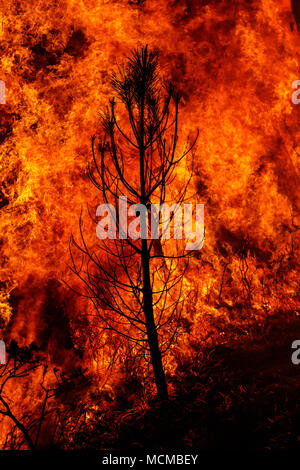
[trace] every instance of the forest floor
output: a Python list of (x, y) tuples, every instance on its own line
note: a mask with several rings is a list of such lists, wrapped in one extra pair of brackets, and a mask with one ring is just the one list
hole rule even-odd
[(282, 323), (274, 324), (263, 338), (247, 341), (237, 347), (221, 346), (214, 348), (205, 364), (193, 366), (183, 380), (178, 378), (176, 385), (177, 393), (167, 402), (155, 402), (145, 412), (129, 410), (119, 423), (113, 438), (104, 439), (104, 448), (119, 449), (137, 448), (160, 449), (178, 449), (188, 447), (196, 448), (200, 450), (265, 450), (296, 449), (300, 448), (300, 365), (294, 365), (291, 360), (292, 351), (291, 344), (296, 339), (300, 339), (300, 320), (296, 319), (293, 323), (282, 329)]

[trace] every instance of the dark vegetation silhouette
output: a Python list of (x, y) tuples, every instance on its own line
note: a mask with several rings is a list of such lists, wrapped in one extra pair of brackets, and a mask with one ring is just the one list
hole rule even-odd
[[(65, 437), (71, 428), (73, 432), (79, 429), (85, 417), (85, 403), (75, 407), (69, 397), (69, 390), (74, 394), (76, 389), (75, 385), (84, 380), (84, 372), (79, 368), (68, 374), (56, 368), (49, 367), (44, 356), (37, 346), (33, 343), (28, 347), (20, 347), (15, 341), (11, 341), (7, 351), (6, 363), (0, 366), (0, 415), (10, 421), (5, 441), (2, 446), (2, 450), (18, 450), (27, 448), (33, 451), (46, 447), (43, 441), (43, 432), (45, 427), (48, 445), (55, 447), (63, 445), (67, 448), (70, 443), (66, 442)], [(19, 400), (15, 394), (16, 384), (19, 388), (22, 384), (27, 391), (25, 395), (32, 400), (27, 403)], [(69, 406), (65, 406), (62, 399), (66, 394), (69, 398)], [(8, 422), (4, 419), (3, 423)]]
[(291, 6), (292, 10), (295, 20), (298, 31), (300, 32), (300, 5), (298, 0), (291, 0)]

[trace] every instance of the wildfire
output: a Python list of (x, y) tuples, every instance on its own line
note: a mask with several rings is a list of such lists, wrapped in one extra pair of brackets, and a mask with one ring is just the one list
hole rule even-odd
[[(92, 211), (102, 202), (87, 177), (87, 163), (91, 158), (91, 136), (99, 133), (99, 111), (105, 107), (113, 94), (109, 76), (137, 45), (147, 45), (160, 51), (160, 73), (177, 84), (183, 96), (179, 116), (179, 144), (183, 149), (185, 141), (199, 130), (199, 137), (193, 152), (193, 178), (188, 189), (194, 203), (205, 204), (205, 243), (200, 253), (191, 262), (183, 283), (190, 300), (184, 305), (177, 342), (165, 356), (166, 372), (172, 377), (181, 362), (191, 357), (191, 343), (200, 349), (203, 340), (223, 342), (222, 332), (228, 324), (247, 332), (249, 320), (260, 324), (281, 308), (290, 316), (299, 310), (297, 264), (299, 228), (299, 107), (291, 102), (292, 83), (299, 78), (299, 37), (289, 0), (219, 1), (182, 1), (146, 0), (142, 2), (102, 0), (36, 2), (8, 0), (0, 6), (0, 78), (6, 85), (6, 105), (0, 105), (1, 178), (0, 197), (1, 254), (0, 305), (0, 339), (14, 340), (21, 346), (28, 346), (33, 342), (45, 353), (50, 367), (63, 367), (70, 372), (80, 365), (88, 369), (92, 384), (113, 396), (130, 362), (139, 352), (100, 328), (88, 301), (77, 296), (65, 283), (76, 287), (76, 281), (68, 270), (70, 234), (78, 235), (78, 221), (81, 210), (87, 215), (87, 203)], [(42, 399), (40, 388), (42, 372), (38, 371), (35, 379), (37, 408)], [(5, 441), (9, 426), (8, 420), (2, 416), (0, 443)], [(87, 222), (88, 243), (97, 244), (95, 228)], [(188, 161), (178, 168), (179, 178), (183, 180), (190, 170)], [(30, 384), (16, 386), (16, 400), (21, 400)], [(147, 366), (138, 365), (145, 387), (149, 385)], [(134, 155), (128, 155), (128, 166), (134, 168)]]

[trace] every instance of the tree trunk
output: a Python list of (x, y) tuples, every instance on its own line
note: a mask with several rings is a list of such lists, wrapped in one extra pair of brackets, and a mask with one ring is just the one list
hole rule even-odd
[(143, 272), (143, 308), (145, 316), (148, 340), (149, 346), (150, 348), (151, 360), (154, 372), (157, 394), (160, 399), (168, 399), (168, 392), (162, 361), (161, 352), (159, 346), (157, 332), (154, 319), (152, 290), (150, 280), (149, 256), (147, 246), (147, 240), (142, 239), (142, 253), (141, 257)]
[[(147, 239), (142, 238), (141, 241), (142, 242), (141, 259), (143, 274), (143, 309), (145, 317), (147, 334), (151, 357), (151, 360), (154, 372), (157, 394), (159, 399), (168, 399), (168, 392), (162, 361), (161, 352), (159, 347), (158, 338), (153, 311), (153, 300), (152, 289), (150, 279), (150, 261), (148, 249)], [(140, 203), (147, 206), (147, 202), (145, 192), (145, 187), (144, 160), (145, 156), (144, 137), (144, 123), (146, 80), (145, 74), (143, 72), (143, 92), (140, 105), (140, 140), (139, 144), (140, 164), (140, 180), (141, 196)], [(147, 222), (145, 219), (143, 222), (147, 228)]]

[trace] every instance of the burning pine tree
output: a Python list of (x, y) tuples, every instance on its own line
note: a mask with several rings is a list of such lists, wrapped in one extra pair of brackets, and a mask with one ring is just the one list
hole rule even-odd
[[(159, 399), (169, 398), (162, 359), (162, 355), (170, 346), (175, 336), (183, 303), (183, 281), (188, 259), (192, 251), (184, 253), (177, 244), (171, 252), (164, 248), (166, 233), (170, 231), (170, 221), (174, 218), (174, 234), (178, 228), (178, 213), (185, 198), (190, 177), (178, 192), (176, 203), (172, 205), (172, 216), (166, 219), (163, 211), (168, 195), (168, 186), (176, 179), (176, 167), (191, 151), (196, 140), (179, 155), (177, 151), (178, 133), (178, 115), (180, 96), (172, 84), (162, 85), (158, 72), (158, 52), (149, 50), (147, 46), (133, 52), (125, 67), (112, 77), (112, 86), (118, 99), (124, 104), (129, 131), (121, 127), (117, 115), (115, 98), (110, 100), (110, 105), (101, 116), (102, 129), (104, 136), (98, 143), (98, 153), (95, 147), (96, 137), (92, 137), (93, 167), (89, 166), (90, 179), (100, 193), (115, 223), (119, 236), (104, 231), (103, 222), (97, 230), (105, 240), (97, 252), (86, 244), (81, 217), (80, 222), (81, 245), (72, 238), (71, 253), (73, 271), (84, 283), (84, 295), (89, 296), (99, 316), (106, 327), (123, 336), (150, 355)], [(138, 215), (140, 231), (128, 238), (124, 231), (120, 202), (127, 205), (127, 199), (132, 205), (128, 213), (133, 216)], [(157, 223), (154, 238), (148, 237), (149, 213)], [(76, 263), (72, 245), (78, 249), (86, 260), (85, 267)], [(131, 153), (135, 156), (130, 165), (127, 155)], [(158, 213), (152, 213), (158, 205)], [(96, 215), (105, 215), (98, 211)]]

